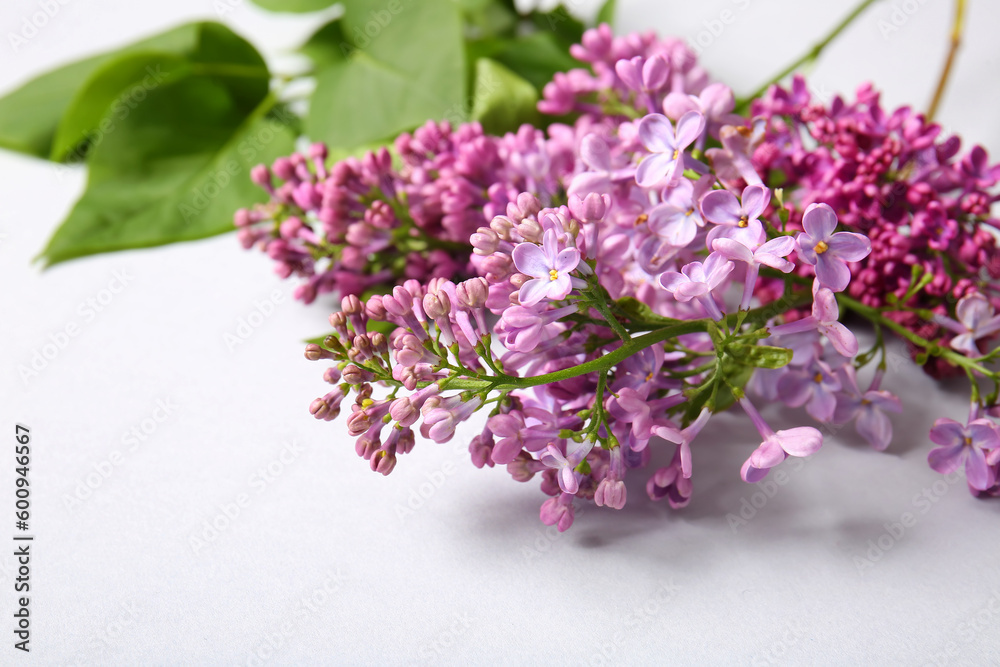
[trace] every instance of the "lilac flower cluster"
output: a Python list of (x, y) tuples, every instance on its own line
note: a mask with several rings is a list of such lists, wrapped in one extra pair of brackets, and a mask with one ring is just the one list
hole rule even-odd
[[(788, 191), (789, 228), (799, 228), (804, 210), (812, 203), (824, 202), (834, 209), (843, 227), (869, 236), (873, 251), (866, 260), (851, 266), (855, 279), (849, 293), (868, 307), (898, 306), (887, 316), (926, 339), (941, 335), (947, 344), (953, 331), (919, 311), (928, 310), (945, 317), (962, 297), (978, 292), (991, 304), (1000, 306), (1000, 250), (989, 228), (1000, 226), (989, 207), (1000, 198), (1000, 165), (990, 165), (986, 151), (978, 145), (963, 154), (958, 136), (943, 136), (941, 127), (905, 106), (890, 113), (881, 107), (878, 93), (868, 84), (861, 86), (853, 103), (836, 96), (826, 105), (814, 99), (802, 77), (796, 77), (790, 90), (774, 86), (751, 106), (760, 129), (752, 145), (752, 161), (766, 183)], [(940, 375), (956, 368), (940, 358), (930, 363), (928, 370)], [(957, 348), (976, 356), (980, 353), (961, 342)], [(910, 290), (920, 280), (921, 290)]]
[[(308, 302), (325, 291), (341, 294), (341, 309), (329, 317), (334, 333), (306, 349), (307, 359), (326, 362), (325, 380), (333, 388), (310, 405), (316, 419), (333, 420), (349, 405), (348, 430), (371, 469), (387, 476), (420, 437), (439, 443), (450, 441), (477, 412), (486, 411), (468, 445), (477, 468), (503, 466), (516, 481), (541, 480), (541, 521), (565, 531), (573, 522), (576, 499), (621, 510), (627, 500), (626, 477), (646, 469), (646, 494), (679, 509), (691, 499), (696, 440), (715, 414), (739, 403), (757, 432), (739, 476), (756, 483), (788, 456), (809, 456), (821, 448), (824, 436), (812, 425), (773, 430), (749, 398), (800, 407), (820, 424), (850, 424), (877, 451), (889, 446), (898, 398), (880, 387), (886, 370), (883, 328), (904, 337), (928, 359), (964, 370), (973, 381), (972, 413), (966, 425), (941, 418), (931, 431), (930, 467), (946, 474), (964, 466), (970, 487), (978, 495), (1000, 495), (1000, 430), (984, 413), (1000, 417), (1000, 375), (987, 369), (978, 345), (1000, 331), (989, 275), (1000, 274), (988, 235), (990, 188), (1000, 176), (978, 148), (957, 162), (955, 141), (936, 142), (938, 128), (904, 109), (887, 118), (868, 88), (851, 107), (838, 99), (828, 108), (812, 103), (800, 79), (791, 92), (776, 88), (753, 104), (755, 119), (736, 116), (733, 91), (707, 77), (683, 42), (646, 35), (615, 37), (605, 25), (587, 32), (571, 53), (587, 67), (556, 75), (538, 106), (543, 113), (576, 115), (574, 122), (489, 138), (474, 123), (456, 128), (431, 123), (396, 140), (397, 165), (384, 150), (326, 168), (321, 146), (253, 173), (272, 201), (236, 215), (242, 241), (265, 248), (282, 273), (304, 277), (299, 296)], [(841, 317), (844, 307), (877, 326), (876, 346), (864, 353)], [(862, 390), (857, 371), (882, 354), (873, 377)], [(982, 398), (974, 381), (983, 375), (994, 381), (995, 392)], [(666, 465), (652, 463), (664, 442), (672, 443)]]
[(561, 190), (561, 177), (573, 167), (571, 129), (556, 127), (552, 132), (565, 138), (549, 140), (542, 131), (526, 125), (518, 133), (500, 137), (487, 136), (476, 122), (453, 129), (448, 123), (429, 122), (411, 134), (402, 134), (394, 144), (397, 167), (388, 148), (326, 166), (327, 150), (321, 143), (311, 147), (308, 157), (298, 153), (254, 169), (250, 177), (269, 194), (269, 202), (236, 212), (235, 223), (244, 248), (258, 247), (276, 262), (276, 272), (284, 278), (294, 276), (304, 280), (295, 290), (295, 297), (309, 303), (322, 294), (356, 295), (371, 291), (386, 291), (406, 279), (454, 278), (473, 275), (468, 262), (469, 238), (476, 228), (492, 219), (520, 191), (529, 190), (546, 199)]

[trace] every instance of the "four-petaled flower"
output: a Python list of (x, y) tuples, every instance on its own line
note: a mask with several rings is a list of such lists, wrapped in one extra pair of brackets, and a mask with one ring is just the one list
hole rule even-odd
[(811, 315), (792, 322), (770, 327), (771, 334), (781, 336), (815, 330), (825, 335), (837, 352), (845, 357), (852, 358), (858, 351), (858, 342), (856, 337), (846, 326), (839, 322), (839, 308), (834, 293), (828, 289), (823, 287), (814, 290), (814, 298)]
[(875, 449), (881, 451), (886, 449), (892, 438), (892, 424), (884, 411), (889, 411), (898, 413), (903, 410), (898, 397), (885, 390), (878, 390), (876, 382), (864, 393), (858, 387), (854, 365), (846, 364), (838, 370), (844, 392), (839, 396), (832, 421), (836, 424), (843, 424), (855, 418), (855, 430)]
[(576, 449), (567, 455), (563, 455), (561, 449), (554, 444), (548, 444), (545, 450), (541, 453), (540, 460), (545, 466), (556, 470), (559, 486), (564, 493), (575, 494), (579, 491), (579, 479), (575, 470), (576, 468), (592, 449), (593, 443), (585, 442), (576, 447)]
[(995, 483), (995, 475), (986, 458), (986, 450), (994, 450), (1000, 446), (1000, 434), (995, 424), (987, 419), (971, 419), (967, 425), (948, 418), (939, 418), (930, 431), (930, 440), (939, 446), (930, 451), (927, 458), (931, 468), (942, 474), (952, 473), (964, 464), (967, 481), (972, 488), (981, 491), (988, 489)]
[(720, 226), (710, 231), (709, 243), (722, 236), (734, 239), (746, 245), (760, 242), (764, 237), (764, 230), (759, 218), (766, 208), (770, 199), (770, 191), (762, 185), (749, 185), (743, 190), (740, 200), (729, 190), (716, 190), (706, 193), (700, 203), (705, 219)]
[(684, 150), (700, 136), (705, 127), (705, 118), (696, 111), (687, 112), (678, 120), (675, 131), (669, 120), (661, 114), (650, 114), (643, 118), (638, 127), (639, 138), (643, 145), (652, 155), (648, 156), (639, 164), (636, 174), (636, 182), (642, 187), (652, 187), (664, 180), (672, 181), (678, 169), (683, 172), (684, 158)]
[(578, 266), (581, 256), (577, 247), (560, 249), (555, 229), (548, 229), (544, 234), (542, 247), (532, 243), (522, 243), (517, 245), (512, 252), (512, 258), (518, 271), (533, 278), (522, 285), (519, 292), (520, 303), (524, 306), (531, 306), (546, 298), (553, 300), (565, 299), (572, 289), (572, 282), (569, 274)]
[(956, 313), (958, 321), (939, 315), (933, 319), (936, 323), (958, 334), (950, 342), (950, 346), (954, 349), (972, 357), (982, 356), (975, 343), (978, 339), (1000, 331), (1000, 315), (994, 315), (994, 309), (986, 297), (978, 293), (974, 293), (965, 296), (959, 301), (956, 307)]
[(684, 266), (681, 272), (668, 271), (660, 275), (659, 280), (662, 287), (673, 294), (674, 298), (683, 303), (696, 297), (714, 319), (720, 320), (723, 316), (711, 294), (727, 277), (735, 266), (720, 253), (712, 252), (704, 263), (692, 262)]
[(800, 427), (774, 432), (766, 423), (749, 400), (744, 397), (739, 401), (756, 427), (764, 440), (745, 462), (741, 470), (741, 476), (746, 482), (753, 483), (758, 482), (766, 476), (771, 468), (785, 460), (789, 455), (803, 457), (811, 455), (821, 448), (824, 436), (816, 429), (811, 427)]
[(802, 224), (805, 231), (797, 235), (798, 255), (803, 262), (815, 266), (816, 277), (821, 287), (825, 287), (835, 292), (842, 292), (850, 282), (851, 273), (847, 263), (863, 260), (871, 251), (871, 241), (862, 234), (847, 232), (834, 232), (838, 223), (836, 214), (831, 207), (825, 204), (811, 204), (803, 215)]
[(740, 306), (740, 310), (749, 310), (759, 272), (760, 266), (764, 265), (788, 273), (794, 268), (793, 264), (784, 258), (794, 250), (794, 240), (786, 235), (761, 243), (754, 243), (749, 246), (738, 240), (723, 237), (714, 239), (711, 247), (729, 260), (743, 262), (747, 264), (743, 295)]

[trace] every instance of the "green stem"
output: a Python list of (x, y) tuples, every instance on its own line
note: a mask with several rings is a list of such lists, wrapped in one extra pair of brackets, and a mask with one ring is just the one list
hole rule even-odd
[(961, 43), (963, 29), (966, 0), (955, 0), (955, 14), (949, 41), (949, 48), (937, 86), (927, 112), (927, 122), (933, 121), (943, 97), (956, 55)]
[(736, 108), (739, 113), (753, 100), (763, 95), (770, 86), (780, 81), (790, 74), (794, 72), (802, 66), (815, 61), (826, 47), (876, 0), (863, 0), (838, 24), (824, 38), (814, 45), (803, 55), (765, 83), (750, 95), (740, 101)]
[(912, 343), (931, 352), (968, 371), (974, 371), (990, 378), (996, 378), (997, 374), (966, 356), (950, 349), (944, 348), (916, 334), (897, 322), (885, 316), (879, 311), (842, 294), (838, 294), (837, 299), (841, 305), (874, 323), (885, 327)]

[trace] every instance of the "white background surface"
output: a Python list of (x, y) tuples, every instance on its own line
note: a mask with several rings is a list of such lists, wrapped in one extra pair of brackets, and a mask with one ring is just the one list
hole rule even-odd
[[(13, 650), (13, 548), (0, 550), (0, 664), (89, 665), (182, 664), (997, 664), (1000, 647), (1000, 502), (975, 501), (961, 482), (947, 485), (926, 466), (927, 431), (935, 416), (965, 417), (961, 384), (947, 392), (902, 360), (888, 383), (907, 405), (889, 454), (871, 452), (847, 429), (801, 466), (783, 464), (787, 484), (770, 488), (773, 498), (739, 480), (739, 466), (758, 441), (746, 417), (735, 414), (715, 419), (695, 444), (695, 498), (684, 512), (647, 501), (640, 475), (633, 475), (624, 512), (584, 506), (570, 532), (560, 535), (538, 522), (538, 484), (517, 485), (501, 469), (473, 469), (460, 439), (446, 445), (419, 444), (388, 479), (371, 473), (355, 453), (342, 423), (313, 422), (305, 407), (324, 390), (321, 366), (303, 360), (301, 338), (325, 331), (325, 308), (294, 303), (263, 255), (242, 252), (233, 236), (165, 248), (86, 258), (42, 273), (29, 263), (83, 189), (83, 173), (0, 151), (0, 541), (12, 532), (14, 423), (29, 425), (33, 439), (32, 653)], [(801, 52), (852, 3), (621, 0), (619, 30), (653, 28), (693, 39), (727, 8), (736, 18), (702, 56), (714, 75), (746, 93)], [(883, 34), (895, 5), (879, 2), (825, 54), (811, 81), (818, 90), (850, 92), (864, 79), (875, 79), (890, 104), (926, 105), (942, 58), (951, 8), (945, 0), (910, 1), (912, 13), (898, 30)], [(191, 19), (215, 17), (212, 0), (157, 2), (70, 0), (21, 50), (12, 51), (5, 36), (39, 8), (38, 0), (5, 0), (0, 11), (0, 90), (5, 91), (52, 66)], [(972, 0), (967, 37), (940, 120), (1000, 156), (997, 3)], [(224, 19), (274, 58), (313, 29), (315, 19), (275, 17), (241, 4)], [(16, 370), (71, 322), (81, 329), (36, 378), (23, 381)], [(277, 290), (282, 300), (245, 343), (230, 351), (223, 338)], [(159, 400), (176, 406), (145, 440), (131, 449), (123, 434), (150, 421)], [(128, 275), (128, 285), (91, 318), (82, 303), (101, 297), (118, 271)], [(883, 535), (907, 511), (917, 522), (896, 539)], [(745, 525), (730, 526), (745, 501), (763, 505)], [(196, 549), (190, 540), (213, 521), (225, 527)], [(249, 501), (234, 520), (219, 519), (244, 494)], [(781, 427), (800, 420), (794, 413), (766, 412)], [(80, 489), (92, 493), (70, 510), (65, 502)], [(880, 540), (891, 548), (874, 561), (870, 542)]]

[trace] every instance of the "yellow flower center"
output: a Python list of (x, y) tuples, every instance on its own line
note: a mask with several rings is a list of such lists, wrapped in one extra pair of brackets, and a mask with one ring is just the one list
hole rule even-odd
[(748, 220), (747, 216), (743, 215), (739, 220), (737, 224), (738, 227), (742, 228), (746, 228), (748, 225)]
[(645, 380), (647, 381), (651, 381), (652, 380), (654, 376), (653, 372), (649, 372), (646, 377)]
[(692, 207), (688, 209), (685, 215), (689, 217), (695, 214), (695, 210), (694, 207)]
[(549, 271), (550, 281), (556, 281), (558, 278), (558, 272), (554, 269), (553, 269)]
[(813, 380), (814, 380), (815, 383), (821, 383), (823, 378), (821, 373), (817, 372), (814, 376)]
[(970, 446), (972, 443), (972, 439), (969, 437), (965, 437), (964, 439), (964, 443), (966, 446)]
[(828, 244), (824, 241), (820, 241), (815, 245), (814, 249), (817, 254), (821, 254), (825, 252), (829, 249)]
[(680, 152), (679, 150), (675, 149), (673, 153), (672, 159), (675, 160), (677, 160), (679, 156)]
[(641, 213), (636, 219), (635, 224), (637, 226), (646, 222), (647, 222), (649, 216), (645, 213)]

